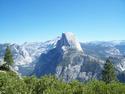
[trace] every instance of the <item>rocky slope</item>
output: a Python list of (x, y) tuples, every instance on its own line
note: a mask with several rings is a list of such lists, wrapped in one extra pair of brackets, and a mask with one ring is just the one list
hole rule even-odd
[(44, 53), (48, 52), (49, 50), (54, 48), (56, 43), (59, 38), (59, 37), (53, 40), (48, 41), (43, 43), (42, 42), (40, 43), (35, 42), (33, 43), (25, 43), (21, 45), (16, 44), (0, 44), (0, 61), (2, 62), (3, 57), (5, 52), (5, 50), (7, 46), (8, 45), (10, 46), (13, 56), (14, 60), (15, 63), (14, 63), (13, 67), (16, 71), (22, 75), (30, 75), (33, 71), (36, 63), (41, 54)]

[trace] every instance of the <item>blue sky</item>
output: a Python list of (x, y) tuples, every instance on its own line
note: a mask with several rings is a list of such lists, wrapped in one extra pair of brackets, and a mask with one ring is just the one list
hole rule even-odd
[(28, 42), (35, 41), (44, 41), (52, 39), (58, 36), (63, 32), (73, 32), (77, 37), (79, 41), (91, 41), (100, 40), (98, 41), (106, 40), (104, 41), (111, 40), (125, 40), (125, 0), (0, 0), (0, 43), (8, 42), (17, 43), (22, 43), (26, 41)]

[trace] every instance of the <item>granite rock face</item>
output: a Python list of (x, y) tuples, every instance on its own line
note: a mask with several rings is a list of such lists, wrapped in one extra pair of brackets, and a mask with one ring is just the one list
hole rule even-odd
[(39, 77), (45, 75), (49, 74), (53, 74), (57, 76), (58, 78), (68, 82), (73, 80), (75, 79), (82, 80), (80, 81), (88, 80), (94, 77), (98, 77), (98, 70), (101, 70), (101, 66), (102, 62), (99, 61), (94, 58), (88, 56), (84, 54), (84, 52), (81, 47), (80, 43), (76, 40), (75, 36), (71, 33), (63, 33), (61, 38), (58, 41), (56, 47), (48, 52), (49, 53), (43, 54), (41, 55), (39, 60), (36, 64), (35, 71), (34, 69), (34, 74)]

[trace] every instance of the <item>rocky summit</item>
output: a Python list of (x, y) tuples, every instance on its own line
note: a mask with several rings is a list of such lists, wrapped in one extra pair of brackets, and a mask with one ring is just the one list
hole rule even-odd
[(62, 33), (62, 36), (60, 40), (58, 41), (56, 47), (57, 45), (57, 48), (65, 49), (67, 47), (78, 50), (79, 51), (83, 51), (80, 44), (76, 39), (74, 34), (70, 32), (66, 32), (68, 33)]

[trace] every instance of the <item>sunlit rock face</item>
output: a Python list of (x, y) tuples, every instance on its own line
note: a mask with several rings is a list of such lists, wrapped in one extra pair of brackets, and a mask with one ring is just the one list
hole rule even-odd
[(66, 32), (68, 33), (62, 33), (62, 37), (61, 38), (57, 43), (57, 48), (64, 48), (65, 49), (67, 47), (78, 50), (79, 51), (83, 51), (80, 44), (76, 39), (74, 34), (70, 32)]

